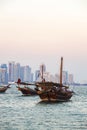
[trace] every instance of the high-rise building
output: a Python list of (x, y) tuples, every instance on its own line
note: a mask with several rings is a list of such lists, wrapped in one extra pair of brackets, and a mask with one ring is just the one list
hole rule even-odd
[(7, 66), (6, 64), (1, 64), (0, 73), (0, 82), (4, 84), (7, 84), (8, 83), (8, 79)]
[(31, 82), (31, 69), (28, 65), (24, 67), (24, 81), (27, 82)]
[(20, 77), (20, 63), (16, 63), (14, 66), (14, 81), (17, 81)]
[(67, 71), (63, 71), (62, 78), (63, 85), (64, 84), (68, 84), (68, 72)]
[(20, 77), (21, 81), (24, 81), (24, 68), (26, 67), (22, 66), (20, 68)]
[(35, 74), (31, 73), (31, 81), (29, 82), (33, 82), (33, 79), (34, 75)]

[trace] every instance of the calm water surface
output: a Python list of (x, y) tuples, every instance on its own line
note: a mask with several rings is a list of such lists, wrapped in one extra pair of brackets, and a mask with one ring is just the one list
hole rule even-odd
[(22, 93), (17, 90), (17, 88), (12, 86), (11, 88), (7, 90), (5, 94), (0, 94), (0, 130), (87, 130), (87, 86), (74, 87), (75, 95), (70, 99), (72, 100), (68, 102), (58, 103), (43, 103), (39, 102), (41, 101), (39, 97), (37, 96), (22, 96)]

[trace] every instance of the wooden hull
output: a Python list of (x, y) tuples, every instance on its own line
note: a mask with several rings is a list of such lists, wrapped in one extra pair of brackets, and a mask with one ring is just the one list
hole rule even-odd
[(58, 102), (66, 101), (70, 100), (73, 94), (73, 92), (71, 91), (60, 91), (54, 90), (56, 91), (49, 90), (51, 91), (42, 91), (44, 92), (38, 91), (38, 94), (42, 101), (60, 101)]
[(9, 87), (1, 87), (0, 89), (0, 93), (4, 93), (8, 88)]
[(69, 99), (73, 96), (72, 95), (68, 96), (64, 96), (58, 95), (57, 97), (55, 96), (49, 96), (49, 94), (43, 94), (39, 95), (42, 101), (57, 101), (61, 102), (71, 100)]
[(37, 92), (34, 90), (30, 88), (26, 87), (23, 88), (19, 87), (18, 86), (18, 90), (22, 92), (23, 95), (37, 95)]

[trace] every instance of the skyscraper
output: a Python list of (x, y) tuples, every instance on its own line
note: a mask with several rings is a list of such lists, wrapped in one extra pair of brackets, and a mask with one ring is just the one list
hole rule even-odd
[(24, 68), (24, 81), (27, 82), (31, 82), (31, 69), (27, 64)]
[(73, 84), (74, 82), (73, 78), (73, 74), (69, 74), (68, 76), (68, 80), (69, 84)]
[(0, 82), (4, 84), (7, 84), (8, 83), (8, 79), (7, 66), (6, 64), (1, 64), (0, 73)]
[(63, 84), (67, 84), (68, 82), (68, 72), (66, 71), (61, 72), (64, 74), (62, 74), (63, 78), (62, 76), (63, 80), (63, 82), (62, 80)]
[(14, 81), (17, 81), (20, 77), (21, 79), (20, 74), (20, 63), (16, 63), (14, 66)]

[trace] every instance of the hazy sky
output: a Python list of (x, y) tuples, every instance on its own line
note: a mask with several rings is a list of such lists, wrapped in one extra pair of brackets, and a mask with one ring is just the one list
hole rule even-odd
[(30, 68), (31, 66), (33, 72), (37, 69), (38, 69), (40, 64), (43, 63), (46, 65), (48, 71), (53, 74), (57, 73), (59, 71), (60, 63), (60, 59), (62, 55), (64, 58), (64, 70), (66, 70), (70, 73), (74, 74), (74, 79), (77, 81), (81, 81), (86, 80), (87, 82), (87, 0), (0, 0), (0, 64), (3, 63), (7, 63), (7, 65), (9, 61), (13, 61), (21, 63), (21, 65), (30, 65)]

